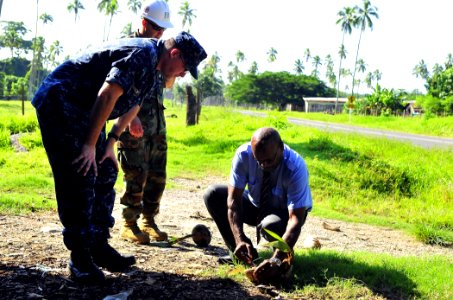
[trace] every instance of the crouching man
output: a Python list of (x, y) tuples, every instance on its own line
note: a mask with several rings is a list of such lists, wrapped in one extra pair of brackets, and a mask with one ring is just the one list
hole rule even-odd
[[(277, 130), (270, 128), (260, 128), (253, 135), (250, 142), (238, 147), (233, 159), (229, 179), (229, 185), (213, 185), (208, 188), (204, 196), (204, 201), (208, 211), (214, 220), (223, 238), (228, 249), (234, 254), (235, 258), (250, 266), (258, 258), (258, 254), (250, 239), (244, 234), (243, 223), (257, 227), (257, 244), (261, 236), (270, 241), (275, 240), (262, 229), (267, 229), (279, 235), (293, 249), (298, 239), (308, 213), (312, 207), (312, 198), (308, 180), (308, 170), (302, 157), (283, 143)], [(288, 255), (276, 248), (269, 262), (277, 262), (287, 259)], [(266, 261), (256, 269), (257, 273), (268, 268), (269, 261)], [(219, 262), (231, 261), (231, 257), (219, 257)]]

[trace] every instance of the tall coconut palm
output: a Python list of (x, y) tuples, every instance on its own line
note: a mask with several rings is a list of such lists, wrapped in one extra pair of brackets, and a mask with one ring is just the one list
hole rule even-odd
[(341, 76), (342, 65), (342, 61), (346, 58), (346, 50), (344, 46), (344, 40), (346, 34), (351, 34), (353, 26), (355, 25), (356, 20), (355, 13), (355, 9), (350, 7), (345, 7), (337, 14), (340, 18), (336, 22), (336, 24), (340, 24), (343, 33), (342, 37), (342, 41), (339, 52), (340, 59), (339, 62), (338, 76), (336, 92), (335, 113), (338, 107), (339, 89)]
[(357, 63), (360, 46), (362, 35), (363, 32), (368, 28), (373, 31), (373, 24), (372, 17), (379, 18), (377, 11), (377, 7), (372, 6), (370, 0), (363, 0), (363, 7), (356, 6), (355, 9), (357, 13), (356, 15), (357, 19), (356, 26), (360, 27), (360, 32), (356, 55), (354, 67), (351, 95), (354, 96), (354, 84), (355, 76), (357, 68)]
[(80, 0), (73, 0), (67, 7), (67, 9), (70, 13), (73, 12), (75, 16), (75, 24), (77, 21), (77, 17), (78, 19), (80, 10), (85, 9), (83, 5)]
[(447, 69), (453, 66), (453, 55), (450, 53), (449, 53), (446, 59), (445, 64), (445, 69)]
[(429, 72), (426, 64), (423, 59), (414, 67), (412, 74), (416, 76), (416, 78), (420, 77), (425, 80), (427, 80), (429, 77)]
[(311, 52), (309, 48), (306, 48), (304, 52), (305, 63), (306, 62), (308, 62), (311, 58)]
[(42, 24), (52, 23), (54, 19), (53, 18), (52, 16), (46, 13), (44, 13), (38, 18), (44, 23)]
[(1, 17), (1, 12), (2, 8), (3, 0), (0, 0), (0, 15)]
[(245, 60), (245, 56), (243, 52), (239, 50), (236, 53), (236, 59), (237, 63), (241, 62)]
[(294, 71), (295, 71), (297, 75), (302, 75), (305, 68), (302, 61), (299, 59), (298, 58), (295, 62), (294, 67)]
[(268, 57), (268, 61), (270, 62), (274, 62), (277, 58), (277, 54), (278, 54), (277, 50), (275, 48), (271, 47), (267, 53)]
[(190, 2), (186, 1), (181, 4), (180, 9), (178, 13), (183, 18), (182, 21), (182, 28), (184, 28), (186, 24), (188, 24), (187, 31), (188, 32), (190, 32), (190, 27), (192, 24), (194, 18), (196, 18), (196, 16), (194, 13), (195, 10), (191, 8), (189, 3)]
[(371, 88), (372, 86), (372, 81), (374, 80), (374, 76), (372, 72), (368, 72), (367, 76), (366, 74), (365, 83), (366, 83), (368, 88)]
[(258, 74), (258, 65), (256, 61), (253, 61), (248, 71), (250, 73), (248, 74), (252, 74), (254, 75)]
[(56, 67), (59, 64), (57, 58), (62, 52), (63, 50), (63, 48), (58, 40), (57, 40), (50, 46), (49, 51), (49, 57), (48, 59), (52, 67)]
[(119, 5), (118, 0), (101, 0), (98, 5), (97, 7), (99, 11), (99, 12), (104, 13), (108, 18), (109, 16), (109, 22), (107, 34), (106, 36), (105, 31), (105, 26), (104, 29), (104, 40), (108, 40), (109, 38), (110, 31), (113, 18), (114, 15), (118, 13), (119, 7)]
[(209, 59), (205, 66), (205, 69), (210, 68), (213, 70), (213, 74), (215, 75), (217, 73), (221, 73), (221, 71), (219, 67), (220, 59), (220, 57), (216, 51)]
[(319, 78), (319, 73), (318, 69), (321, 64), (322, 66), (321, 57), (320, 59), (319, 55), (315, 55), (313, 58), (312, 66), (314, 67), (313, 72), (312, 70), (312, 75), (318, 78)]
[(128, 0), (128, 3), (127, 3), (129, 10), (135, 14), (141, 9), (142, 5), (142, 4), (141, 0)]
[(380, 72), (377, 68), (373, 73), (374, 79), (375, 79), (377, 84), (378, 84), (382, 77), (382, 72)]

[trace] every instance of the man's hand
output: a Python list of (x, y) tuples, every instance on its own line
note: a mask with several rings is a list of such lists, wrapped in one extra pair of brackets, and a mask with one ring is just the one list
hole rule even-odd
[(261, 264), (254, 268), (249, 269), (245, 271), (246, 276), (255, 284), (272, 284), (280, 282), (289, 278), (292, 272), (293, 253), (287, 253), (286, 258), (282, 260), (278, 258), (274, 257), (269, 259), (264, 260)]
[(237, 246), (234, 252), (234, 255), (241, 261), (250, 266), (254, 265), (253, 264), (253, 262), (257, 257), (257, 251), (250, 243), (242, 242), (237, 245)]
[(93, 169), (95, 176), (97, 176), (97, 166), (95, 156), (95, 147), (90, 146), (86, 144), (84, 144), (78, 157), (72, 161), (72, 164), (76, 166), (78, 174), (79, 173), (83, 173), (84, 177), (92, 167)]
[(140, 119), (137, 117), (135, 117), (131, 122), (129, 125), (129, 131), (132, 136), (136, 138), (138, 138), (142, 137), (144, 132), (143, 129)]
[(114, 150), (113, 143), (112, 145), (108, 144), (105, 150), (105, 152), (100, 161), (99, 162), (101, 165), (106, 159), (110, 159), (113, 161), (116, 171), (119, 171), (117, 158), (116, 154)]

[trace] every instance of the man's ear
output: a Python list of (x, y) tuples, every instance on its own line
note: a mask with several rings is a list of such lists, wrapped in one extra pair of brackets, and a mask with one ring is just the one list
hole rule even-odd
[(181, 51), (180, 50), (176, 48), (172, 48), (169, 52), (170, 53), (170, 57), (178, 57), (181, 53)]

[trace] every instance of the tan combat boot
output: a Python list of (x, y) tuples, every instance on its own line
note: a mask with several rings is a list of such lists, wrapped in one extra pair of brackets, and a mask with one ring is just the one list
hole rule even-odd
[(150, 242), (149, 234), (141, 230), (138, 226), (136, 221), (124, 221), (123, 225), (120, 232), (120, 237), (126, 240), (138, 243), (139, 244), (149, 244)]
[(155, 223), (154, 219), (152, 218), (143, 218), (143, 220), (142, 231), (148, 234), (150, 238), (151, 238), (157, 241), (164, 241), (168, 239), (168, 236), (166, 232), (161, 231)]

